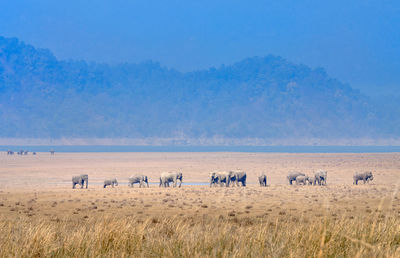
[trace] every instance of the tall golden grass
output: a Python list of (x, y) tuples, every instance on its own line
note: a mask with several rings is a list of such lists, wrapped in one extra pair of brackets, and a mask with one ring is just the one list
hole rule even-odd
[(45, 217), (34, 220), (26, 218), (2, 219), (0, 223), (0, 256), (35, 257), (102, 257), (106, 256), (159, 257), (319, 257), (400, 257), (400, 218), (395, 216), (378, 217), (374, 216), (345, 217), (341, 218), (323, 217), (298, 220), (286, 215), (280, 218), (258, 217), (199, 217), (182, 216), (162, 217), (152, 217), (145, 220), (138, 217), (126, 217), (122, 219), (116, 217), (88, 218), (77, 221), (67, 219), (51, 220)]

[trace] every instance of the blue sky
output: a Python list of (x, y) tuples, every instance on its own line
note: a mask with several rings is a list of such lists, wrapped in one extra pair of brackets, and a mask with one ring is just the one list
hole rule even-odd
[(183, 71), (188, 71), (233, 63), (247, 57), (271, 54), (279, 55), (296, 63), (303, 63), (312, 67), (324, 67), (330, 75), (359, 89), (369, 95), (386, 94), (399, 94), (400, 84), (400, 1), (387, 1), (383, 0), (325, 1), (310, 0), (250, 1), (221, 0), (185, 1), (71, 0), (67, 1), (41, 0), (0, 0), (0, 35), (8, 37), (16, 37), (37, 47), (48, 48), (60, 59), (81, 59), (92, 61), (112, 63), (125, 62), (140, 62), (146, 60), (158, 61), (163, 65)]

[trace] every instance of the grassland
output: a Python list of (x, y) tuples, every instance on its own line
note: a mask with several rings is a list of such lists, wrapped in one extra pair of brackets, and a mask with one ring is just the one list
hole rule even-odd
[[(1, 186), (0, 191), (0, 256), (38, 257), (43, 256), (92, 256), (177, 257), (181, 256), (245, 257), (333, 257), (400, 257), (400, 196), (399, 192), (400, 154), (262, 154), (240, 153), (167, 153), (59, 154), (54, 157), (39, 153), (37, 157), (31, 156), (24, 157), (0, 155)], [(159, 172), (182, 168), (185, 182), (206, 182), (208, 174), (212, 169), (243, 168), (249, 174), (249, 186), (245, 188), (232, 188), (185, 185), (181, 188), (162, 189), (155, 185), (145, 188), (129, 188), (126, 183), (127, 176), (139, 171), (148, 175), (151, 181), (156, 181)], [(328, 186), (289, 186), (285, 181), (285, 176), (289, 170), (296, 169), (310, 174), (319, 167), (328, 170)], [(352, 186), (352, 172), (368, 169), (374, 170), (375, 178), (369, 185)], [(89, 173), (89, 189), (70, 189), (70, 177), (81, 172)], [(119, 187), (103, 189), (100, 184), (104, 177), (118, 177), (120, 183)], [(267, 172), (269, 187), (263, 188), (256, 185), (256, 176), (262, 172)]]

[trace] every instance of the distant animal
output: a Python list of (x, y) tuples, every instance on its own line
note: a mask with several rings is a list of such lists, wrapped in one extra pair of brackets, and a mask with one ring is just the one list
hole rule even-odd
[(219, 181), (218, 182), (218, 178), (216, 172), (211, 172), (210, 175), (210, 187), (215, 186), (217, 186)]
[(145, 182), (147, 184), (147, 188), (148, 186), (149, 188), (148, 177), (144, 175), (133, 175), (129, 177), (128, 181), (128, 185), (129, 187), (133, 187), (134, 184), (139, 183), (139, 187), (145, 186)]
[(366, 172), (359, 172), (354, 174), (353, 177), (353, 184), (358, 185), (358, 181), (362, 180), (365, 183), (371, 181), (374, 179), (372, 172), (368, 171)]
[(28, 151), (24, 151), (24, 155), (28, 155)]
[(33, 152), (32, 155), (36, 155), (36, 152)]
[(52, 148), (50, 151), (51, 155), (54, 155), (55, 152)]
[(22, 150), (21, 150), (16, 153), (19, 155), (23, 155), (24, 151)]
[(290, 172), (287, 177), (289, 184), (292, 185), (292, 182), (297, 180), (295, 179), (299, 176), (305, 176), (305, 174), (300, 172)]
[(316, 175), (309, 177), (309, 184), (312, 185), (316, 185), (317, 181), (316, 177), (314, 176)]
[(301, 184), (306, 185), (312, 181), (309, 176), (305, 176), (299, 175), (301, 176), (297, 176), (296, 179), (296, 185), (300, 185)]
[(232, 171), (214, 171), (216, 172), (212, 172), (210, 176), (210, 187), (211, 185), (211, 181), (213, 181), (215, 183), (220, 185), (221, 187), (225, 185), (227, 188), (230, 184), (233, 176), (234, 176)]
[(85, 183), (86, 183), (86, 190), (88, 187), (88, 175), (86, 174), (80, 174), (82, 175), (72, 177), (72, 188), (75, 189), (75, 187), (77, 184), (81, 186), (81, 188), (83, 188)]
[(263, 174), (258, 177), (258, 178), (260, 186), (263, 187), (267, 186), (267, 176), (264, 174)]
[(321, 170), (320, 170), (316, 172), (315, 175), (314, 185), (318, 184), (319, 185), (326, 185), (327, 181), (327, 171)]
[(7, 150), (7, 155), (13, 155), (15, 153), (11, 150)]
[(165, 172), (160, 174), (160, 185), (158, 186), (169, 187), (169, 182), (173, 182), (173, 187), (176, 187), (179, 180), (179, 187), (181, 187), (183, 175), (182, 176), (182, 172)]
[(236, 186), (240, 186), (239, 182), (244, 188), (246, 185), (247, 176), (246, 172), (239, 170), (235, 171), (231, 171), (232, 175), (231, 180), (232, 186), (235, 186), (236, 183)]
[(103, 188), (106, 188), (106, 186), (110, 186), (115, 187), (113, 186), (118, 186), (118, 183), (116, 178), (112, 178), (114, 179), (107, 179), (104, 181)]

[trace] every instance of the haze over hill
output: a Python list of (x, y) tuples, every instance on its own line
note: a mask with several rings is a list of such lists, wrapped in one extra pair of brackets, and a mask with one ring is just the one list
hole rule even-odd
[[(294, 64), (278, 56), (253, 57), (243, 60), (232, 65), (185, 73), (166, 68), (155, 62), (113, 65), (57, 60), (49, 50), (37, 49), (14, 38), (0, 38), (0, 138), (17, 138), (66, 139), (81, 138), (179, 139), (191, 143), (202, 144), (192, 139), (203, 139), (205, 144), (215, 143), (211, 139), (238, 139), (241, 144), (289, 143), (285, 139), (300, 139), (304, 144), (312, 141), (334, 143), (339, 139), (353, 141), (365, 139), (399, 139), (400, 125), (400, 105), (397, 99), (372, 100), (348, 85), (329, 77), (322, 68), (312, 69), (304, 65)], [(236, 142), (219, 141), (222, 145)]]

